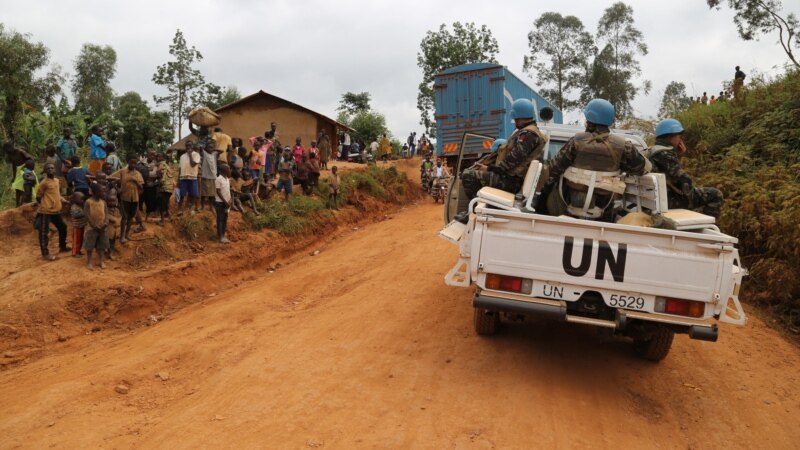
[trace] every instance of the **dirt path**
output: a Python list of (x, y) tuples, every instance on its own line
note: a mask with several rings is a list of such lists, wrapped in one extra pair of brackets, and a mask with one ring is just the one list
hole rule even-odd
[[(151, 327), (127, 334), (101, 333), (69, 340), (55, 353), (29, 364), (0, 372), (0, 442), (1, 448), (142, 448), (276, 448), (428, 447), (432, 448), (797, 448), (800, 425), (800, 351), (755, 319), (744, 329), (723, 326), (718, 344), (677, 337), (672, 354), (658, 365), (639, 360), (625, 341), (598, 337), (592, 330), (544, 322), (526, 326), (507, 326), (496, 338), (478, 338), (472, 330), (469, 291), (445, 286), (441, 278), (456, 258), (457, 248), (434, 237), (440, 225), (440, 207), (426, 203), (399, 211), (391, 219), (362, 228), (279, 270), (193, 305)], [(126, 395), (114, 391), (120, 383), (130, 388)]]

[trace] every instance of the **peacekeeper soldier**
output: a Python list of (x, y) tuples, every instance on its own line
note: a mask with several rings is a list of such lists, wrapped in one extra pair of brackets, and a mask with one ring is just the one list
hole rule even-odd
[(641, 175), (650, 171), (650, 163), (629, 143), (623, 137), (610, 134), (610, 127), (615, 119), (615, 110), (611, 103), (603, 99), (594, 99), (587, 104), (584, 110), (586, 122), (586, 131), (575, 135), (562, 147), (551, 162), (547, 188), (550, 192), (548, 199), (548, 211), (553, 215), (567, 214), (581, 219), (614, 221), (614, 200), (624, 193), (625, 185), (620, 176), (623, 172), (632, 175)]
[[(499, 145), (498, 150), (485, 159), (464, 171), (462, 175), (462, 185), (468, 201), (462, 204), (468, 204), (469, 200), (475, 198), (482, 187), (490, 186), (512, 193), (516, 193), (520, 190), (529, 166), (533, 160), (542, 160), (547, 138), (538, 128), (535, 121), (534, 107), (531, 101), (526, 99), (518, 99), (513, 102), (511, 116), (517, 128), (504, 145)], [(470, 211), (462, 210), (456, 215), (455, 219), (463, 223), (467, 223)]]
[(681, 167), (679, 158), (686, 153), (686, 148), (682, 139), (683, 127), (677, 119), (667, 118), (657, 124), (655, 145), (649, 149), (647, 153), (653, 167), (652, 171), (658, 173), (665, 173), (668, 187), (668, 208), (673, 209), (685, 208), (690, 209), (696, 209), (702, 207), (704, 214), (718, 218), (723, 202), (723, 195), (718, 189), (710, 187), (695, 187), (691, 178)]

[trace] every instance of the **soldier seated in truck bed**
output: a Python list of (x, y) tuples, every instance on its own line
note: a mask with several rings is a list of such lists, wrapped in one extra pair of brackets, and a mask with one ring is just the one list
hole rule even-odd
[(550, 164), (550, 173), (544, 192), (551, 192), (547, 199), (547, 207), (550, 214), (556, 216), (566, 214), (580, 219), (613, 221), (615, 214), (613, 206), (615, 202), (625, 191), (625, 184), (620, 176), (624, 172), (630, 175), (641, 175), (649, 171), (650, 163), (629, 143), (623, 137), (610, 134), (610, 126), (614, 123), (615, 113), (613, 105), (605, 99), (594, 99), (587, 104), (584, 113), (586, 120), (586, 131), (575, 135), (561, 148)]

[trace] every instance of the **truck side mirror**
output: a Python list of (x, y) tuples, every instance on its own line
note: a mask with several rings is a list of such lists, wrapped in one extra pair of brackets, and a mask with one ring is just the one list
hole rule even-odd
[(548, 107), (543, 107), (540, 111), (539, 117), (543, 122), (547, 122), (554, 118), (554, 112), (552, 108)]

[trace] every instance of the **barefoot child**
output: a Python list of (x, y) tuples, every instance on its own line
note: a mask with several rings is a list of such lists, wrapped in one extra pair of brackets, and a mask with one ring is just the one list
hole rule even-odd
[(76, 191), (71, 195), (70, 200), (71, 204), (70, 209), (70, 217), (71, 215), (73, 229), (72, 234), (72, 257), (79, 257), (84, 254), (81, 250), (84, 239), (85, 227), (87, 224), (87, 218), (84, 209), (85, 198), (82, 192)]
[(58, 232), (59, 248), (60, 253), (71, 250), (66, 244), (66, 240), (67, 228), (61, 216), (62, 203), (67, 203), (60, 194), (60, 182), (55, 176), (55, 165), (51, 163), (47, 163), (44, 167), (46, 177), (42, 182), (36, 194), (36, 201), (39, 207), (35, 224), (38, 231), (40, 248), (43, 259), (50, 261), (56, 260), (55, 256), (49, 254), (48, 246), (49, 242), (49, 226), (51, 223), (56, 226)]
[(106, 200), (108, 208), (109, 225), (106, 232), (109, 242), (107, 254), (108, 259), (113, 261), (114, 259), (115, 242), (119, 236), (122, 219), (121, 213), (119, 207), (119, 203), (116, 195), (107, 195)]
[(229, 179), (230, 173), (230, 167), (225, 163), (220, 166), (220, 174), (215, 181), (215, 199), (214, 206), (216, 211), (217, 229), (217, 233), (220, 243), (226, 244), (230, 242), (226, 236), (228, 213), (231, 207), (231, 191)]
[(84, 247), (87, 251), (87, 269), (93, 269), (92, 254), (96, 248), (99, 258), (99, 266), (105, 269), (105, 252), (109, 247), (109, 242), (106, 230), (109, 224), (109, 217), (108, 208), (104, 198), (105, 193), (103, 187), (97, 184), (91, 185), (92, 197), (84, 202), (84, 209), (89, 228), (85, 235)]
[(337, 203), (340, 186), (340, 181), (337, 166), (332, 166), (331, 173), (328, 178), (328, 182), (330, 189), (329, 197), (327, 202), (328, 208), (333, 208), (338, 209)]

